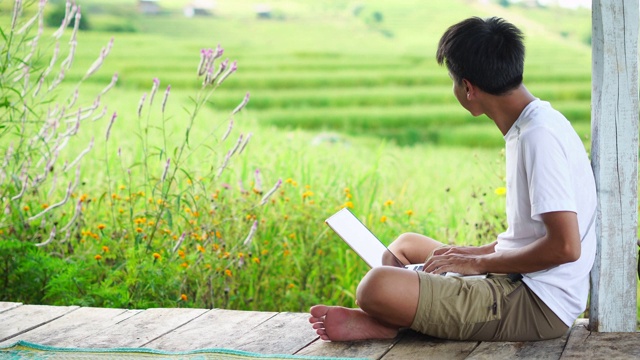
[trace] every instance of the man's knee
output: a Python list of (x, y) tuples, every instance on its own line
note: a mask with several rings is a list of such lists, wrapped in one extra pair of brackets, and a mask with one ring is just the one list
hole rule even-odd
[(386, 296), (390, 286), (391, 274), (388, 267), (376, 267), (369, 271), (358, 285), (356, 293), (356, 299), (359, 306), (365, 311), (369, 308), (379, 306), (384, 304)]

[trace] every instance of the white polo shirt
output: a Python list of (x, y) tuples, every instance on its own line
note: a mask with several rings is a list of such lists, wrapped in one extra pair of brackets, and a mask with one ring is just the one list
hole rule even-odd
[(508, 229), (498, 236), (495, 252), (524, 247), (547, 233), (540, 214), (557, 211), (577, 212), (582, 246), (580, 258), (576, 261), (533, 273), (523, 274), (523, 282), (569, 327), (585, 309), (589, 290), (589, 274), (594, 261), (596, 248), (595, 225), (591, 226), (585, 236), (596, 208), (597, 201), (594, 177), (588, 156), (581, 140), (565, 117), (546, 102), (536, 99), (527, 106), (505, 136), (506, 146), (506, 206)]

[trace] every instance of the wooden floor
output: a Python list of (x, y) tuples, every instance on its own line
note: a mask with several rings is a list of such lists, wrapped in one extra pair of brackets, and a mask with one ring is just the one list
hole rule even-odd
[(226, 348), (259, 353), (341, 357), (354, 357), (389, 360), (394, 359), (574, 359), (640, 359), (640, 333), (625, 334), (619, 333), (592, 333), (587, 330), (585, 320), (578, 320), (569, 333), (560, 339), (540, 342), (508, 342), (504, 343), (444, 341), (427, 337), (411, 331), (401, 333), (396, 339), (385, 341), (368, 341), (344, 343), (321, 342), (311, 328), (305, 313), (252, 312), (215, 309), (156, 308), (144, 310), (133, 310), (66, 306), (23, 305), (19, 303), (0, 302), (0, 346), (11, 344), (19, 340), (60, 347), (88, 347), (92, 348), (141, 347), (171, 351), (183, 351), (207, 348)]

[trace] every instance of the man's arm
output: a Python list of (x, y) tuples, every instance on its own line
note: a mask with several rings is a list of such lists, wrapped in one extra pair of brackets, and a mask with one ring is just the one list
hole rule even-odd
[(547, 231), (546, 235), (528, 245), (518, 249), (495, 252), (481, 255), (473, 254), (467, 254), (445, 253), (441, 255), (435, 255), (425, 263), (425, 271), (434, 273), (453, 272), (464, 274), (478, 274), (490, 272), (499, 273), (529, 273), (547, 269), (562, 264), (575, 261), (580, 257), (581, 247), (577, 217), (576, 213), (567, 211), (545, 213), (541, 215)]

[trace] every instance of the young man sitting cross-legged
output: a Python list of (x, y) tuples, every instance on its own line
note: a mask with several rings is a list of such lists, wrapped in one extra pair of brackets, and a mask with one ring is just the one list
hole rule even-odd
[[(589, 286), (589, 275), (595, 256), (596, 240), (592, 224), (596, 206), (595, 182), (589, 160), (581, 140), (565, 117), (547, 103), (533, 96), (523, 84), (524, 49), (522, 32), (513, 25), (499, 18), (482, 19), (473, 17), (451, 26), (440, 39), (436, 60), (446, 66), (453, 81), (453, 91), (460, 104), (474, 116), (484, 114), (493, 121), (504, 136), (506, 151), (506, 216), (508, 228), (489, 244), (478, 247), (447, 246), (426, 236), (412, 233), (401, 234), (388, 248), (405, 264), (425, 263), (424, 270), (419, 272), (391, 266), (374, 267), (360, 282), (356, 296), (359, 309), (320, 305), (312, 307), (310, 321), (322, 339), (336, 341), (394, 338), (401, 328), (409, 328), (431, 336), (448, 339), (492, 341), (527, 341), (548, 339), (562, 336), (585, 309)], [(489, 273), (487, 279), (470, 279), (438, 275), (445, 272), (454, 272), (467, 275)]]

